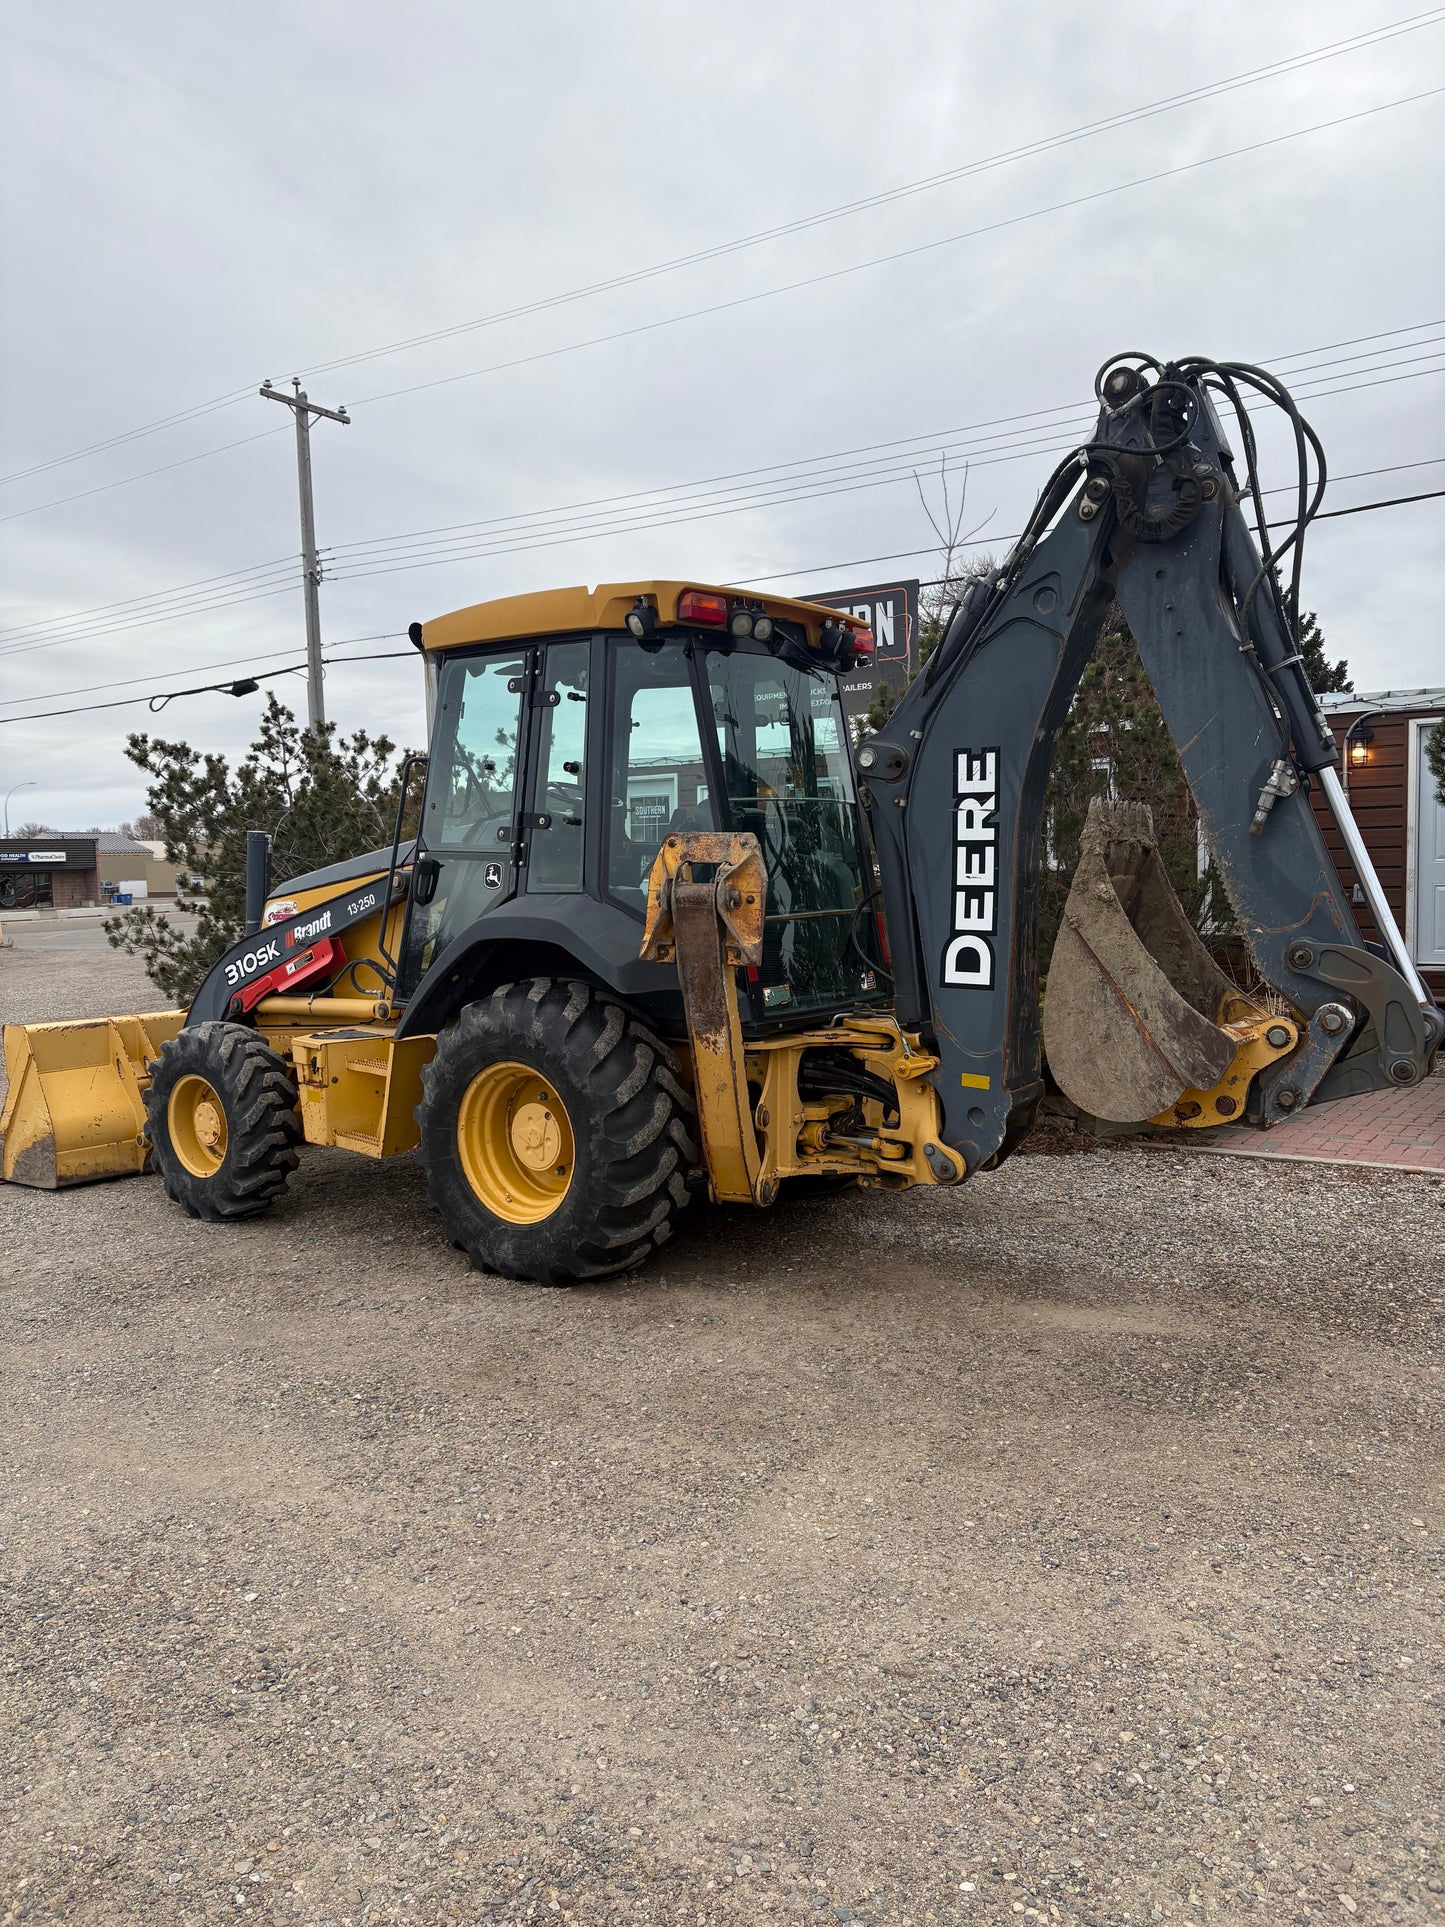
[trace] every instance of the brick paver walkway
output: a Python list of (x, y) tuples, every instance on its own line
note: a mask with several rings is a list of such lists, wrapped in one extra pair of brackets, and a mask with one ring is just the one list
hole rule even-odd
[(1170, 1137), (1178, 1147), (1191, 1138), (1200, 1150), (1236, 1155), (1357, 1164), (1403, 1170), (1445, 1173), (1445, 1076), (1435, 1076), (1407, 1090), (1379, 1092), (1311, 1108), (1264, 1133), (1242, 1125), (1192, 1134), (1181, 1131)]

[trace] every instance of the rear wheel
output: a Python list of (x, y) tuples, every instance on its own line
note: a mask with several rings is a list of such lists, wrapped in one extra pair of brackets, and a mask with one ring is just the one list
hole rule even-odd
[(423, 1074), (424, 1097), (417, 1116), (429, 1191), (452, 1241), (477, 1268), (560, 1286), (606, 1277), (640, 1264), (668, 1239), (689, 1195), (689, 1176), (696, 1159), (692, 1100), (679, 1080), (677, 1058), (635, 1015), (590, 985), (564, 980), (537, 979), (499, 987), (488, 999), (468, 1006), (439, 1039), (435, 1057)]
[(255, 1032), (236, 1024), (212, 1022), (185, 1029), (165, 1045), (153, 1069), (145, 1106), (153, 1162), (168, 1195), (194, 1217), (225, 1222), (253, 1215), (272, 1204), (297, 1165), (303, 1133), (294, 1088), (280, 1059)]

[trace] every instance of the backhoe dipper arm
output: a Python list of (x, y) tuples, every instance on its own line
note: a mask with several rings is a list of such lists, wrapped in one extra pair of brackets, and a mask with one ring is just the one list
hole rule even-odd
[[(877, 850), (900, 1022), (923, 1031), (938, 1055), (945, 1138), (974, 1172), (1027, 1132), (1043, 1090), (1037, 967), (1038, 876), (1044, 852), (1043, 807), (1055, 740), (1114, 597), (1121, 603), (1184, 767), (1209, 847), (1260, 973), (1307, 1020), (1319, 1012), (1340, 1035), (1333, 1043), (1303, 1030), (1300, 1051), (1325, 1049), (1297, 1101), (1413, 1082), (1424, 1074), (1445, 1025), (1410, 963), (1382, 898), (1371, 906), (1393, 955), (1365, 949), (1308, 800), (1307, 779), (1322, 782), (1348, 843), (1356, 833), (1333, 771), (1337, 752), (1302, 670), (1291, 621), (1297, 605), (1263, 564), (1238, 502), (1246, 484), (1259, 504), (1250, 437), (1241, 481), (1208, 389), (1230, 394), (1260, 372), (1196, 360), (1160, 369), (1154, 382), (1126, 361), (1101, 370), (1096, 436), (1057, 470), (1005, 565), (968, 589), (934, 655), (880, 733), (859, 747), (858, 764)], [(1285, 396), (1303, 456), (1306, 429)]]

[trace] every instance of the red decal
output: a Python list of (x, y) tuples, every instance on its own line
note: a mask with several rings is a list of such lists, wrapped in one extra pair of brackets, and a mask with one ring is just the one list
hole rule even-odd
[(228, 1015), (235, 1016), (249, 1012), (268, 995), (296, 990), (323, 977), (333, 975), (345, 962), (345, 952), (339, 940), (325, 937), (300, 955), (288, 959), (234, 994), (229, 1002)]

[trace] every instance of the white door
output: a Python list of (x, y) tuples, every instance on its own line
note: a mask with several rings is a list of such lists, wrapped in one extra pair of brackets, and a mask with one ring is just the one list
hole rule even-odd
[(1445, 964), (1445, 806), (1437, 794), (1436, 783), (1425, 757), (1425, 743), (1434, 723), (1426, 721), (1414, 727), (1415, 855), (1415, 961), (1422, 965)]

